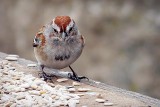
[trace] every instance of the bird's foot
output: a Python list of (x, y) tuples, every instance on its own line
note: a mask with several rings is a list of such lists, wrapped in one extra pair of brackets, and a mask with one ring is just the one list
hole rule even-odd
[(89, 80), (87, 77), (83, 76), (78, 76), (74, 74), (70, 73), (68, 73), (68, 78), (73, 80), (76, 81), (80, 82), (82, 79), (86, 79)]
[(51, 80), (52, 80), (53, 77), (57, 77), (54, 75), (48, 75), (44, 72), (40, 72), (42, 73), (39, 73), (40, 78), (44, 78), (44, 81)]

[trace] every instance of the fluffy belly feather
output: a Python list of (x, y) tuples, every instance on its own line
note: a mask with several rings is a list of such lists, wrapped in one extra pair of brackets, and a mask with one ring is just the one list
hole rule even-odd
[(71, 57), (73, 58), (66, 59), (62, 61), (60, 60), (50, 59), (46, 60), (48, 61), (42, 62), (46, 67), (57, 69), (62, 69), (69, 66), (71, 64), (79, 57)]
[[(44, 52), (44, 53), (48, 53), (44, 55), (43, 54), (42, 56), (44, 49), (41, 53), (41, 51), (37, 49), (34, 50), (36, 58), (39, 64), (39, 65), (43, 65), (50, 68), (57, 69), (62, 69), (69, 66), (70, 65), (77, 60), (77, 58), (81, 55), (82, 49), (80, 50), (73, 49), (69, 51), (65, 50), (60, 50), (62, 51), (57, 50), (53, 50), (53, 49), (48, 51), (48, 48), (47, 51), (49, 52)], [(45, 55), (45, 59), (44, 57)]]

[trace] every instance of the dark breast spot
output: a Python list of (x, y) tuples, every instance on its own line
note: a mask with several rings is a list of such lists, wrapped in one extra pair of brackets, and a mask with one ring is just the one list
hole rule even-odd
[(70, 55), (56, 55), (55, 58), (56, 61), (61, 61), (68, 60), (70, 57)]
[(69, 59), (70, 57), (70, 55), (66, 55), (65, 58), (65, 59)]

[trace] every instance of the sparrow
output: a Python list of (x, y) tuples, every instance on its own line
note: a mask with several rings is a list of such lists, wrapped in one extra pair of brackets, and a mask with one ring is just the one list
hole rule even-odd
[(84, 38), (80, 33), (74, 20), (72, 19), (68, 16), (57, 16), (49, 23), (41, 28), (36, 35), (33, 41), (34, 53), (39, 66), (42, 72), (42, 77), (46, 80), (51, 77), (48, 75), (43, 71), (44, 67), (46, 67), (54, 69), (62, 69), (66, 67), (68, 67), (71, 69), (72, 73), (73, 74), (69, 73), (68, 75), (68, 78), (73, 79), (71, 80), (79, 81), (82, 79), (88, 79), (88, 78), (84, 76), (80, 77), (76, 74), (70, 65), (76, 61), (78, 59), (82, 52), (85, 43)]

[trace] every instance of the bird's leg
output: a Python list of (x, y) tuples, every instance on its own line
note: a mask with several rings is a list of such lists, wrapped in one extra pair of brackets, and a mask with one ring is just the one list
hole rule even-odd
[(83, 76), (78, 76), (71, 67), (70, 65), (69, 67), (71, 70), (73, 74), (69, 73), (68, 75), (68, 79), (69, 78), (76, 81), (80, 82), (82, 80), (80, 79), (85, 79), (89, 80), (87, 77)]
[(40, 78), (44, 78), (44, 81), (51, 80), (53, 76), (54, 78), (54, 75), (48, 75), (43, 71), (44, 67), (44, 65), (40, 65), (40, 70), (41, 68), (42, 73), (39, 73)]

